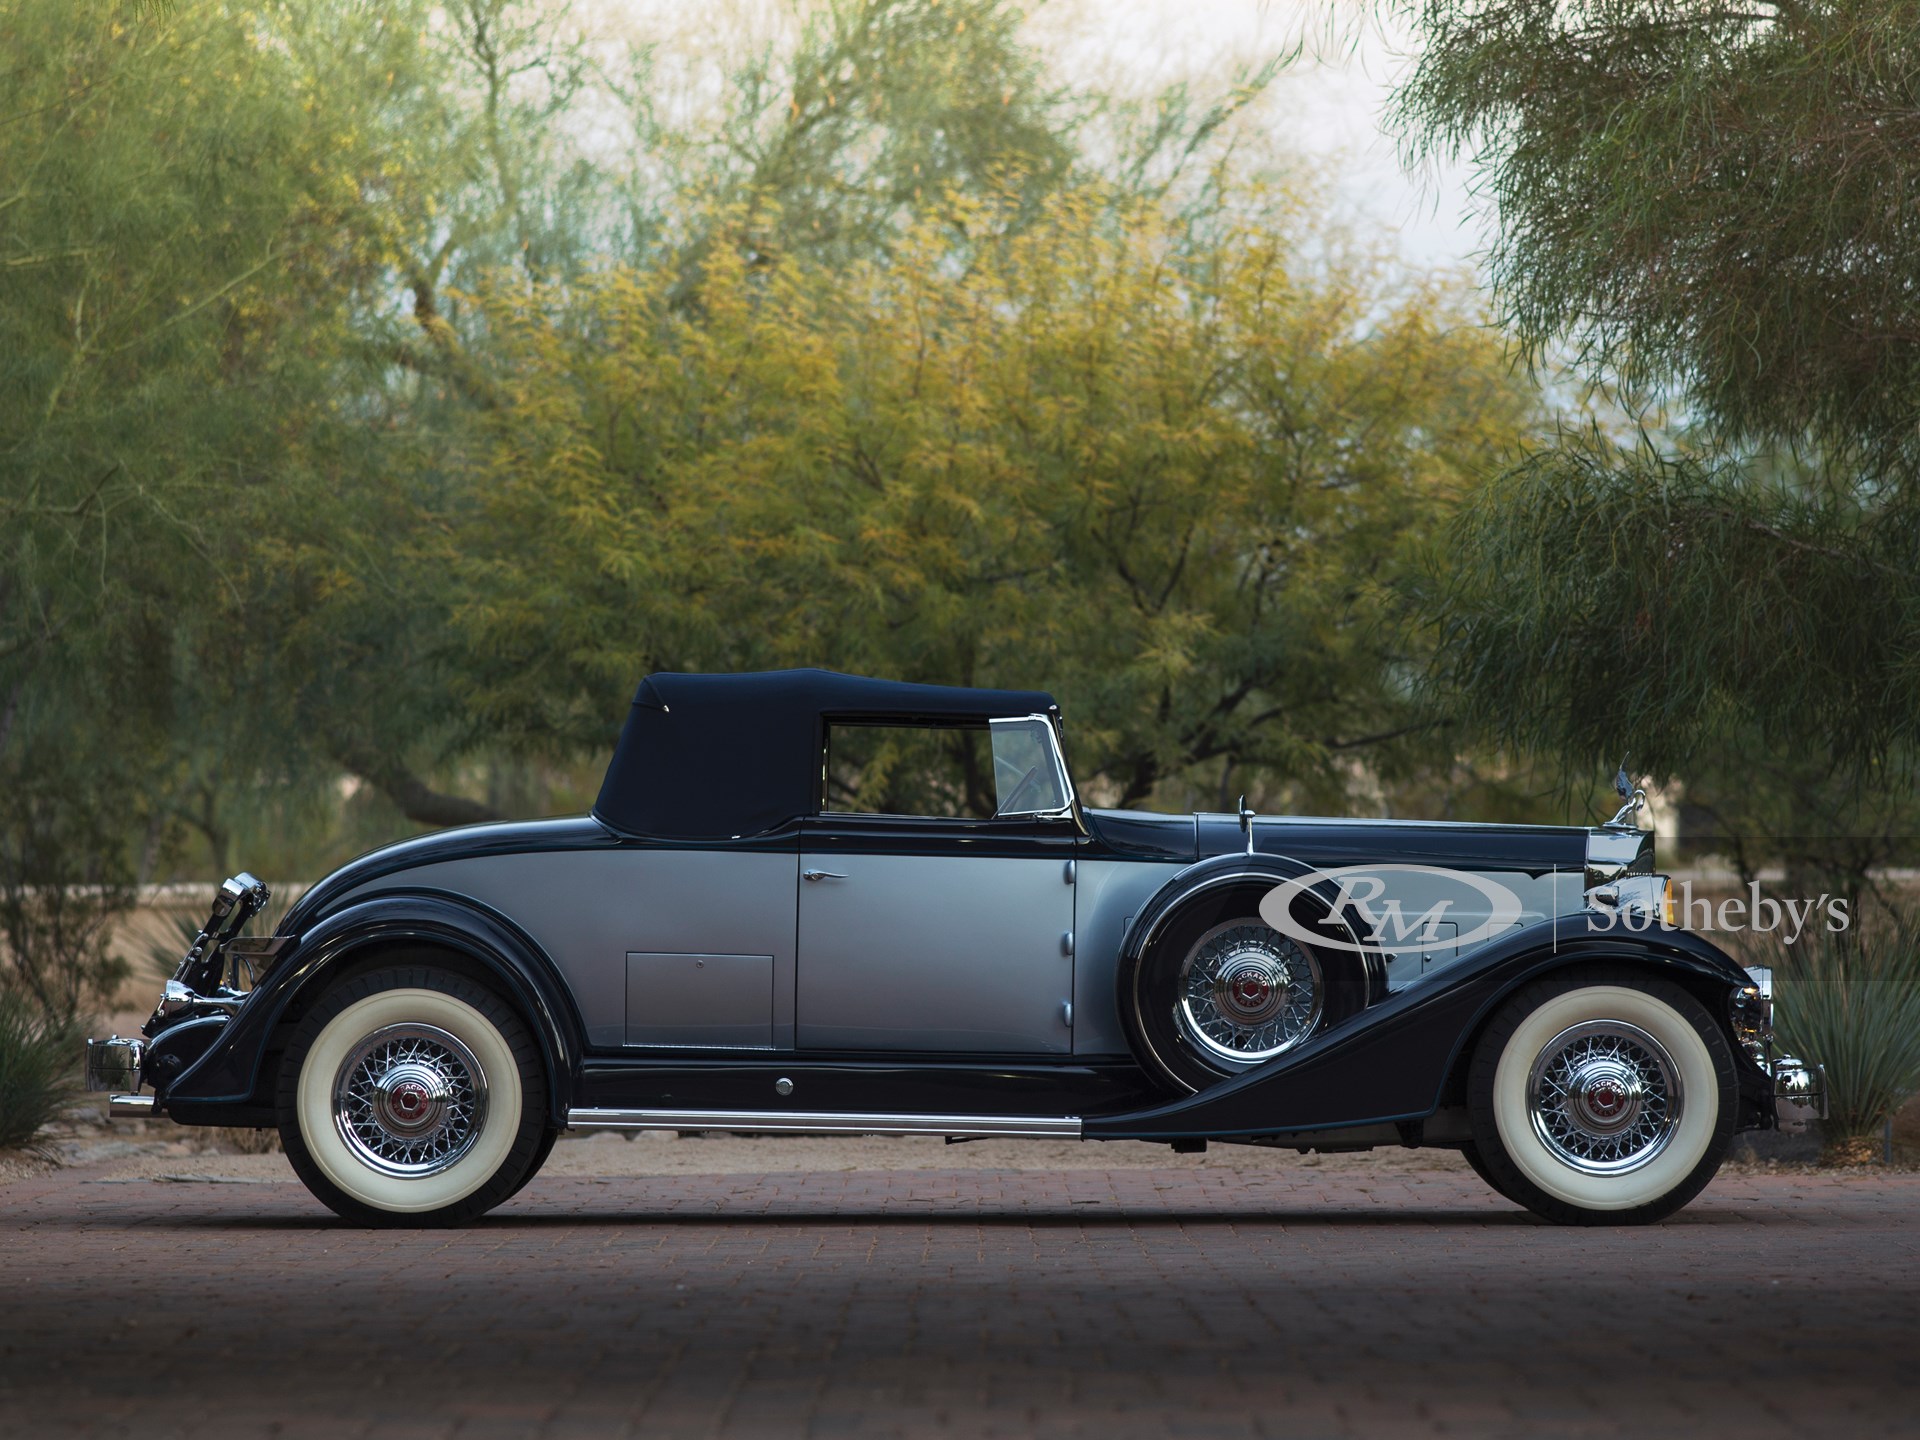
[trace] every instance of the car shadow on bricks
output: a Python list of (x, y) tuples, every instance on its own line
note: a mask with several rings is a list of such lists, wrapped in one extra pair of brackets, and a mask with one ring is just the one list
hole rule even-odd
[[(639, 1227), (764, 1229), (822, 1226), (898, 1229), (944, 1226), (1022, 1230), (1140, 1229), (1204, 1226), (1376, 1229), (1531, 1229), (1554, 1228), (1526, 1213), (1432, 1210), (1226, 1210), (1203, 1208), (1154, 1209), (1074, 1207), (1070, 1209), (980, 1210), (960, 1207), (874, 1210), (846, 1207), (751, 1209), (716, 1211), (600, 1208), (554, 1212), (503, 1210), (456, 1229), (471, 1232)], [(326, 1230), (402, 1233), (404, 1226), (382, 1230), (357, 1226), (324, 1214), (266, 1215), (231, 1212), (197, 1214), (177, 1212), (138, 1219), (139, 1228), (182, 1231), (255, 1232)], [(418, 1233), (449, 1233), (429, 1226)]]

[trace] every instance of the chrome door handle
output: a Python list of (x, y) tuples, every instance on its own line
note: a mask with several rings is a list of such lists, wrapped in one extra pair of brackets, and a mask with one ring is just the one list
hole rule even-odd
[(802, 872), (803, 878), (808, 881), (817, 881), (829, 878), (848, 878), (844, 873), (813, 869), (809, 869)]

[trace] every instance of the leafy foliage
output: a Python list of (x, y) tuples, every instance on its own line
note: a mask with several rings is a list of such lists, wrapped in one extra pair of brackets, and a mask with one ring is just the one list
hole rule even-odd
[(1427, 42), (1397, 108), (1415, 153), (1476, 152), (1485, 193), (1501, 220), (1490, 271), (1515, 331), (1534, 348), (1570, 336), (1588, 372), (1616, 374), (1631, 385), (1678, 385), (1715, 430), (1739, 441), (1791, 441), (1811, 434), (1832, 452), (1865, 457), (1873, 470), (1908, 469), (1918, 455), (1912, 418), (1920, 393), (1920, 238), (1909, 218), (1920, 201), (1920, 119), (1912, 84), (1920, 65), (1920, 12), (1899, 0), (1687, 5), (1655, 0), (1406, 0)]
[(1764, 473), (1750, 460), (1621, 447), (1590, 431), (1565, 434), (1482, 487), (1452, 521), (1445, 551), (1429, 569), (1426, 599), (1448, 699), (1457, 712), (1527, 748), (1558, 749), (1579, 765), (1610, 765), (1626, 743), (1648, 769), (1668, 772), (1699, 764), (1745, 726), (1750, 750), (1794, 751), (1813, 737), (1835, 737), (1823, 756), (1882, 757), (1913, 741), (1920, 700), (1919, 510), (1878, 506), (1836, 495), (1795, 471)]
[(32, 1002), (51, 1024), (69, 1024), (109, 998), (128, 970), (110, 951), (110, 922), (132, 902), (121, 870), (114, 818), (102, 808), (74, 804), (63, 785), (71, 774), (57, 767), (30, 777), (18, 777), (0, 799), (0, 992)]
[(485, 301), (509, 400), (492, 418), (491, 475), (448, 548), (468, 595), (456, 616), (475, 662), (470, 702), (493, 731), (538, 742), (604, 747), (630, 676), (652, 668), (751, 668), (798, 662), (955, 683), (1048, 685), (1089, 725), (1076, 729), (1077, 765), (1129, 804), (1207, 764), (1209, 794), (1231, 767), (1339, 788), (1344, 756), (1417, 728), (1382, 621), (1383, 581), (1412, 537), (1533, 414), (1489, 335), (1432, 289), (1395, 293), (1361, 265), (1317, 271), (1267, 212), (1194, 236), (1159, 210), (1088, 188), (1062, 193), (1016, 227), (1017, 194), (994, 206), (955, 196), (887, 258), (832, 268), (744, 255), (710, 265), (690, 311), (672, 304), (672, 270), (622, 270), (560, 290), (493, 289)]
[(996, 0), (921, 5), (832, 0), (808, 16), (790, 53), (764, 47), (728, 79), (731, 100), (717, 138), (692, 144), (693, 169), (681, 171), (682, 198), (700, 197), (706, 204), (680, 216), (698, 234), (704, 218), (718, 215), (764, 259), (796, 252), (828, 266), (885, 253), (913, 221), (948, 191), (987, 195), (1013, 182), (1018, 198), (1030, 204), (1062, 181), (1074, 162), (1066, 101), (1048, 90), (1038, 55), (1020, 39), (1020, 10)]
[[(1397, 106), (1413, 153), (1472, 153), (1499, 228), (1490, 263), (1500, 313), (1537, 363), (1570, 355), (1594, 392), (1671, 399), (1682, 421), (1671, 432), (1633, 422), (1634, 442), (1573, 428), (1510, 468), (1456, 519), (1417, 605), (1435, 647), (1435, 701), (1496, 739), (1589, 772), (1629, 748), (1650, 772), (1702, 782), (1721, 812), (1825, 814), (1843, 826), (1863, 793), (1871, 812), (1911, 810), (1920, 707), (1916, 395), (1920, 395), (1920, 241), (1913, 227), (1920, 14), (1896, 0), (1681, 7), (1655, 0), (1406, 0), (1426, 46)], [(1796, 772), (1768, 804), (1744, 807), (1741, 794), (1783, 763)]]

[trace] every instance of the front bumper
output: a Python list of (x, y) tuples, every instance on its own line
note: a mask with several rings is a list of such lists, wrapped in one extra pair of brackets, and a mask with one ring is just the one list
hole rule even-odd
[[(85, 1088), (109, 1093), (108, 1118), (144, 1118), (163, 1114), (170, 1083), (204, 1056), (220, 1031), (246, 1002), (258, 971), (272, 964), (290, 942), (288, 936), (240, 937), (240, 931), (271, 897), (268, 887), (244, 871), (220, 885), (207, 920), (166, 985), (156, 1008), (143, 1029), (146, 1040), (114, 1036), (85, 1042)], [(249, 989), (239, 989), (243, 972)], [(143, 1084), (154, 1093), (140, 1094)]]

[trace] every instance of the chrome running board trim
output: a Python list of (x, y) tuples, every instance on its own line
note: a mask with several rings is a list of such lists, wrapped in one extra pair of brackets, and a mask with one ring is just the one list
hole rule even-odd
[(1079, 1139), (1083, 1133), (1081, 1117), (887, 1114), (846, 1112), (574, 1109), (568, 1112), (568, 1127), (617, 1129), (881, 1135), (935, 1135), (974, 1138), (1000, 1136)]

